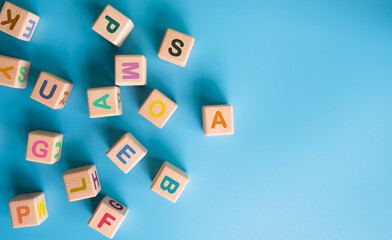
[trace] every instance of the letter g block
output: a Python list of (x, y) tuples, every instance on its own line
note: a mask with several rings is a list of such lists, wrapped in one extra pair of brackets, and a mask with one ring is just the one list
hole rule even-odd
[(63, 134), (59, 133), (44, 131), (40, 130), (36, 130), (29, 133), (28, 137), (26, 153), (26, 160), (36, 162), (47, 164), (52, 164), (60, 160), (61, 156), (62, 145), (63, 139)]

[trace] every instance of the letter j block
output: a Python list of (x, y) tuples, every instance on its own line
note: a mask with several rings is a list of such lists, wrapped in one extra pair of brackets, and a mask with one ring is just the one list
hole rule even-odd
[(203, 126), (204, 132), (206, 136), (221, 135), (230, 135), (234, 134), (233, 108), (232, 105), (214, 105), (212, 106), (203, 106), (202, 109)]
[(23, 60), (0, 55), (0, 85), (8, 86), (8, 87), (24, 89), (26, 88), (28, 75), (30, 67), (30, 62), (28, 61)]
[(46, 204), (45, 196), (43, 192), (34, 192), (36, 193), (31, 193), (19, 195), (9, 201), (9, 209), (13, 228), (17, 228), (33, 226), (40, 225), (43, 221), (47, 219), (48, 215), (47, 211)]
[(88, 165), (82, 167), (71, 169), (64, 173), (63, 176), (64, 183), (69, 202), (90, 198), (95, 197), (100, 192), (101, 188), (100, 182), (98, 177), (97, 170), (95, 165)]
[(29, 133), (28, 137), (26, 153), (26, 160), (36, 162), (48, 164), (52, 164), (60, 160), (62, 147), (63, 138), (63, 134), (45, 131), (40, 130), (36, 130)]
[(87, 90), (88, 105), (89, 113), (90, 118), (94, 118), (112, 116), (122, 115), (122, 107), (121, 92), (119, 87), (114, 86), (110, 87), (92, 88)]

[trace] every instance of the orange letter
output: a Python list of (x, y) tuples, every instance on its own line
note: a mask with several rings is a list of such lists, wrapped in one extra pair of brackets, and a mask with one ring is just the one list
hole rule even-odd
[[(217, 111), (214, 117), (211, 127), (212, 128), (214, 129), (217, 124), (222, 124), (223, 128), (226, 128), (227, 126), (227, 125), (220, 111)], [(217, 119), (219, 118), (220, 120)]]
[[(22, 217), (26, 216), (30, 214), (30, 208), (27, 206), (21, 206), (16, 208), (18, 219), (18, 221), (21, 225), (22, 221)], [(21, 211), (22, 209), (25, 210), (23, 214)]]

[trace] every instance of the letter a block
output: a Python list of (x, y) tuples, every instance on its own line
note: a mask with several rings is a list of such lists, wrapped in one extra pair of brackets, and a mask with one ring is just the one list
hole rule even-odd
[(194, 38), (188, 35), (179, 32), (172, 29), (167, 29), (164, 38), (162, 42), (158, 53), (158, 57), (164, 60), (180, 66), (185, 67), (191, 51), (194, 43)]
[(135, 138), (129, 133), (126, 133), (112, 146), (106, 154), (108, 158), (112, 160), (124, 173), (128, 173), (147, 153), (147, 149)]
[(89, 113), (90, 118), (94, 118), (112, 116), (122, 115), (122, 108), (121, 95), (120, 88), (115, 86), (111, 87), (93, 88), (87, 90), (88, 103)]
[(60, 109), (64, 108), (66, 102), (73, 87), (73, 84), (54, 75), (46, 72), (41, 72), (31, 94), (31, 98), (53, 109)]
[(113, 199), (107, 196), (105, 196), (96, 209), (93, 214), (88, 223), (89, 226), (104, 235), (109, 238), (112, 239), (127, 215), (128, 211), (127, 207), (119, 203)]
[(63, 174), (63, 178), (69, 202), (85, 199), (94, 197), (100, 192), (101, 188), (97, 172), (95, 165), (87, 165), (87, 166), (71, 169)]
[(47, 219), (48, 215), (47, 211), (46, 204), (45, 196), (43, 192), (37, 192), (35, 193), (31, 193), (19, 195), (9, 201), (9, 207), (11, 218), (13, 228), (27, 227), (32, 226), (40, 225), (43, 221)]
[(156, 89), (154, 89), (142, 105), (138, 111), (139, 115), (140, 114), (152, 123), (161, 129), (165, 125), (168, 120), (177, 108), (177, 104), (175, 103)]
[(9, 87), (25, 89), (27, 84), (27, 80), (30, 67), (30, 62), (28, 61), (23, 60), (9, 57), (0, 55), (0, 85), (8, 86)]
[(118, 47), (120, 47), (133, 28), (134, 26), (133, 22), (127, 17), (121, 13), (111, 6), (107, 5), (94, 24), (92, 29), (110, 42)]
[(188, 179), (188, 174), (175, 166), (166, 161), (165, 161), (157, 174), (154, 179), (151, 186), (151, 190), (152, 190), (160, 195), (173, 202), (176, 202), (179, 197), (186, 186), (188, 182), (189, 178)]
[(213, 106), (202, 106), (203, 123), (203, 127), (205, 135), (209, 136), (216, 135), (230, 135), (234, 134), (233, 110), (232, 105), (217, 105)]
[(34, 32), (39, 20), (38, 16), (15, 5), (9, 2), (5, 2), (2, 9), (0, 13), (0, 30), (12, 36), (25, 41), (30, 41), (31, 38)]
[(63, 138), (63, 134), (45, 131), (38, 130), (30, 132), (28, 136), (28, 140), (26, 152), (26, 160), (36, 162), (48, 164), (52, 164), (60, 160), (62, 147)]
[(146, 80), (146, 59), (144, 55), (115, 55), (115, 84), (121, 86), (139, 86), (146, 85), (147, 81)]

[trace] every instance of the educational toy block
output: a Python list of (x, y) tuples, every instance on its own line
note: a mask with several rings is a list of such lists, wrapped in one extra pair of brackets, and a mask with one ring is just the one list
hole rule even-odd
[(39, 130), (37, 130), (29, 133), (28, 137), (26, 153), (26, 160), (36, 162), (48, 164), (52, 164), (60, 160), (62, 147), (63, 138), (63, 134), (58, 133)]
[(175, 166), (166, 161), (165, 161), (158, 172), (153, 181), (151, 186), (151, 190), (152, 190), (160, 195), (173, 202), (176, 202), (189, 181), (188, 174)]
[(106, 39), (119, 48), (121, 46), (133, 28), (134, 26), (133, 22), (127, 17), (111, 6), (107, 5), (94, 24), (92, 29)]
[(108, 158), (112, 160), (124, 173), (128, 173), (147, 153), (147, 149), (133, 136), (129, 133), (126, 133), (110, 148), (106, 154)]
[(25, 41), (30, 41), (31, 38), (35, 30), (37, 25), (40, 18), (36, 15), (17, 6), (9, 2), (5, 2), (2, 9), (0, 13), (0, 30), (12, 36)]
[(89, 226), (104, 235), (109, 238), (113, 238), (128, 213), (128, 208), (122, 204), (107, 196), (105, 196), (96, 209), (93, 214), (88, 223)]
[(31, 98), (53, 109), (63, 109), (69, 97), (71, 91), (73, 87), (72, 83), (62, 79), (50, 73), (45, 72), (41, 72), (31, 94)]
[(29, 72), (30, 66), (30, 62), (28, 61), (10, 57), (0, 55), (0, 85), (2, 85), (15, 88), (25, 89), (27, 85), (28, 74)]
[(146, 85), (147, 82), (146, 77), (147, 72), (146, 71), (147, 68), (146, 63), (146, 59), (144, 55), (115, 55), (115, 84), (121, 86), (139, 86)]
[(122, 115), (122, 107), (120, 87), (113, 86), (111, 87), (92, 88), (87, 90), (88, 103), (89, 113), (90, 118), (94, 118), (112, 116)]
[(71, 169), (63, 174), (63, 178), (67, 195), (70, 202), (85, 199), (94, 197), (100, 192), (101, 188), (96, 167), (95, 165), (88, 165), (82, 167)]
[(162, 42), (158, 53), (158, 57), (164, 60), (180, 66), (185, 67), (191, 51), (194, 43), (194, 38), (188, 35), (179, 32), (172, 29), (167, 29)]
[(233, 110), (232, 105), (215, 105), (213, 106), (203, 106), (202, 109), (203, 127), (205, 135), (209, 136), (216, 135), (229, 135), (234, 134)]
[(160, 92), (158, 90), (154, 89), (142, 105), (138, 111), (139, 115), (140, 114), (152, 123), (161, 129), (165, 125), (168, 120), (177, 108), (177, 104)]
[(45, 196), (43, 192), (34, 192), (36, 193), (31, 193), (19, 195), (9, 201), (9, 207), (12, 224), (13, 228), (27, 227), (32, 226), (40, 225), (43, 221), (47, 219), (48, 215), (47, 211), (46, 204)]

